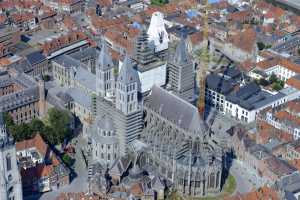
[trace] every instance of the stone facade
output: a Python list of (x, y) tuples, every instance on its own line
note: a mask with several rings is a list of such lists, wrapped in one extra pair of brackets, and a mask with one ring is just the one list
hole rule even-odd
[(168, 63), (168, 71), (167, 76), (168, 84), (170, 88), (176, 95), (189, 102), (194, 101), (195, 97), (195, 83), (194, 78), (195, 80), (195, 75), (193, 67), (193, 63), (191, 58), (188, 52), (186, 44), (185, 39), (182, 38), (180, 42), (177, 46), (175, 53), (171, 58)]
[(22, 73), (14, 75), (5, 75), (0, 77), (0, 85), (3, 85), (2, 90), (5, 95), (0, 96), (0, 108), (4, 112), (9, 112), (13, 118), (16, 123), (28, 122), (34, 118), (43, 116), (46, 112), (45, 91), (44, 84), (42, 80), (38, 80), (38, 82), (30, 77)]
[(4, 162), (1, 162), (0, 167), (1, 176), (0, 177), (0, 199), (3, 200), (23, 200), (22, 191), (21, 178), (19, 172), (16, 156), (16, 151), (13, 139), (8, 136), (6, 130), (5, 124), (4, 124), (3, 120), (2, 111), (0, 114), (0, 159)]
[(92, 134), (92, 145), (93, 147), (92, 152), (93, 160), (102, 163), (107, 166), (111, 166), (114, 160), (116, 160), (119, 155), (119, 143), (118, 139), (116, 135), (116, 131), (114, 126), (113, 121), (110, 117), (106, 115), (101, 118), (97, 118), (93, 128)]
[(217, 194), (221, 189), (221, 177), (223, 169), (222, 163), (222, 159), (219, 153), (219, 149), (208, 140), (206, 135), (207, 129), (203, 121), (201, 120), (196, 107), (188, 103), (158, 87), (154, 86), (149, 96), (145, 101), (144, 113), (145, 117), (144, 127), (141, 140), (149, 146), (150, 150), (145, 155), (143, 163), (146, 168), (153, 168), (169, 180), (173, 182), (176, 189), (182, 193), (194, 196), (205, 196), (209, 194)]

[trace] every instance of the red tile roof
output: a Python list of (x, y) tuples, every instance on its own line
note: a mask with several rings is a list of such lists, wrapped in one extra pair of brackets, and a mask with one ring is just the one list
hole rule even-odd
[(58, 38), (56, 38), (52, 40), (41, 45), (42, 50), (43, 48), (43, 53), (47, 55), (47, 54), (52, 53), (52, 52), (57, 50), (75, 43), (89, 38), (83, 33), (78, 31), (74, 31), (72, 32), (71, 32)]
[(239, 194), (235, 195), (232, 197), (228, 197), (223, 200), (266, 200), (264, 199), (273, 200), (280, 200), (280, 196), (277, 192), (277, 191), (266, 186), (264, 186), (254, 191), (248, 192), (250, 193), (243, 194)]
[(256, 32), (251, 28), (247, 28), (249, 29), (245, 29), (240, 32), (239, 31), (236, 35), (230, 36), (229, 41), (230, 42), (235, 46), (242, 50), (246, 51), (247, 52), (252, 52), (256, 44)]
[(40, 135), (41, 134), (36, 134), (34, 138), (26, 140), (19, 142), (16, 143), (16, 151), (20, 151), (35, 147), (39, 152), (41, 154), (44, 156), (46, 156), (47, 151), (49, 151), (49, 147), (48, 146)]

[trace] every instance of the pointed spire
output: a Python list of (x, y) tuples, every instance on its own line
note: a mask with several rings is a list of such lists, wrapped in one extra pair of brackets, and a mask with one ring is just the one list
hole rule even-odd
[(191, 59), (188, 52), (185, 38), (182, 35), (179, 43), (178, 45), (177, 45), (174, 57), (174, 63), (177, 64), (181, 65), (185, 64), (190, 63)]
[(3, 116), (3, 112), (1, 110), (0, 113), (0, 140), (2, 141), (6, 141), (8, 137), (7, 136), (6, 126), (4, 120)]
[(113, 67), (113, 64), (111, 56), (108, 50), (106, 42), (103, 39), (102, 44), (102, 45), (100, 53), (98, 57), (98, 66), (101, 70), (105, 70), (109, 69)]
[(139, 84), (139, 77), (137, 71), (133, 68), (134, 66), (132, 61), (129, 57), (127, 53), (125, 57), (125, 58), (121, 67), (121, 69), (118, 78), (118, 82), (122, 82), (121, 83), (126, 85), (134, 82), (138, 82)]

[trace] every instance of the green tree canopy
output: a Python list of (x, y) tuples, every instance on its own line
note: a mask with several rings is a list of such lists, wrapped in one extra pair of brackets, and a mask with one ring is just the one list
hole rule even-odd
[(48, 117), (47, 119), (49, 128), (47, 129), (52, 130), (52, 135), (56, 137), (57, 137), (58, 142), (61, 143), (65, 140), (64, 139), (70, 136), (70, 125), (71, 119), (69, 114), (68, 111), (60, 110), (56, 108), (51, 108), (48, 112)]
[(47, 122), (45, 123), (39, 119), (33, 119), (30, 123), (24, 124), (26, 123), (16, 124), (14, 123), (13, 119), (9, 113), (4, 113), (4, 119), (9, 132), (13, 137), (16, 141), (20, 141), (34, 137), (35, 133), (40, 133), (45, 140), (52, 144), (59, 144), (63, 142), (65, 138), (70, 137), (70, 121), (71, 119), (68, 111), (63, 111), (55, 108), (51, 108), (48, 113)]
[(265, 44), (261, 42), (257, 42), (257, 45), (259, 50), (263, 50), (265, 48)]
[(169, 3), (169, 1), (167, 0), (151, 0), (151, 5), (161, 6), (162, 5)]

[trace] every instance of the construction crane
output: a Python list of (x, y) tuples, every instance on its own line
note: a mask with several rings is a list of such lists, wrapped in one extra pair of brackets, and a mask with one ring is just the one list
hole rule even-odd
[(204, 9), (204, 13), (203, 20), (204, 18), (203, 35), (203, 40), (205, 43), (204, 48), (199, 52), (198, 52), (197, 56), (199, 60), (198, 64), (202, 63), (201, 64), (198, 68), (199, 88), (200, 90), (198, 102), (198, 109), (199, 113), (202, 117), (204, 120), (205, 110), (205, 95), (206, 79), (206, 75), (208, 70), (210, 57), (208, 47), (208, 39), (209, 33), (208, 18), (209, 8), (209, 4), (208, 0), (205, 0)]

